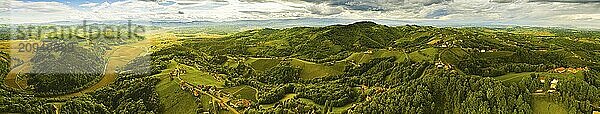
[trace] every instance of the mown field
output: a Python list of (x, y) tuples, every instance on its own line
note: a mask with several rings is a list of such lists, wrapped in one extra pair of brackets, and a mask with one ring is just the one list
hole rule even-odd
[(257, 102), (257, 90), (249, 86), (243, 85), (241, 86), (233, 87), (225, 89), (223, 90), (229, 93), (231, 95), (237, 98), (250, 100), (254, 102)]
[(348, 58), (344, 59), (346, 61), (353, 61), (357, 64), (365, 63), (375, 58), (391, 57), (395, 57), (397, 59), (396, 62), (401, 62), (405, 61), (406, 57), (405, 53), (401, 51), (380, 50), (379, 50), (375, 50), (371, 53), (359, 52), (351, 54)]
[(409, 57), (411, 61), (417, 62), (421, 62), (426, 61), (433, 62), (436, 57), (437, 59), (438, 53), (438, 49), (436, 48), (428, 48), (420, 50), (419, 50), (408, 54)]
[(502, 76), (494, 77), (494, 79), (499, 80), (505, 82), (514, 82), (516, 83), (520, 82), (523, 78), (528, 77), (532, 74), (536, 72), (525, 72), (523, 73), (510, 73)]
[[(342, 73), (343, 73), (343, 67), (340, 67), (340, 65), (337, 65), (338, 67), (331, 65), (333, 66), (326, 66), (322, 64), (318, 64), (310, 62), (297, 59), (292, 59), (290, 63), (293, 67), (294, 66), (298, 67), (302, 69), (302, 71), (300, 74), (300, 78), (305, 79), (310, 79), (320, 77), (338, 75)], [(339, 63), (337, 64), (341, 64), (343, 63)]]
[(214, 73), (212, 73), (201, 71), (193, 67), (181, 64), (180, 66), (179, 64), (179, 68), (187, 70), (186, 71), (186, 73), (181, 75), (180, 74), (181, 79), (187, 82), (191, 83), (195, 85), (210, 85), (218, 87), (222, 87), (224, 86), (224, 82), (220, 81), (215, 78), (216, 77)]
[(279, 64), (281, 60), (272, 58), (250, 58), (244, 63), (251, 65), (255, 70), (263, 72), (262, 71), (268, 70), (268, 69), (273, 67)]

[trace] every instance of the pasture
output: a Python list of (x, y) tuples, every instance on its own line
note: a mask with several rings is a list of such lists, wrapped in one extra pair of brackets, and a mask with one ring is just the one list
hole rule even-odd
[(257, 102), (257, 90), (249, 86), (243, 85), (241, 86), (239, 86), (225, 89), (223, 90), (227, 92), (231, 95), (237, 98), (251, 100), (253, 102)]
[(301, 68), (302, 70), (300, 74), (300, 78), (306, 79), (310, 79), (320, 77), (338, 75), (342, 73), (343, 73), (343, 68), (342, 70), (338, 70), (341, 68), (336, 68), (333, 66), (326, 66), (322, 64), (318, 64), (294, 58), (294, 59), (291, 60), (291, 65), (294, 66)]
[(197, 106), (198, 108), (198, 103), (196, 103), (196, 99), (190, 92), (181, 90), (178, 80), (170, 80), (169, 77), (169, 73), (172, 69), (171, 68), (165, 70), (161, 73), (156, 75), (154, 75), (158, 77), (162, 80), (156, 85), (156, 91), (158, 94), (160, 100), (160, 104), (164, 107), (164, 109), (162, 113), (179, 114), (184, 114), (195, 113)]
[(224, 86), (224, 82), (220, 81), (216, 78), (214, 77), (219, 77), (215, 75), (215, 74), (202, 71), (200, 71), (196, 68), (190, 66), (184, 65), (179, 65), (180, 68), (186, 70), (186, 73), (180, 75), (181, 79), (194, 85), (210, 85), (218, 87), (222, 87)]
[(268, 69), (273, 67), (279, 64), (281, 60), (272, 58), (250, 58), (244, 63), (248, 64), (254, 68), (255, 70), (263, 72), (264, 71), (268, 70)]

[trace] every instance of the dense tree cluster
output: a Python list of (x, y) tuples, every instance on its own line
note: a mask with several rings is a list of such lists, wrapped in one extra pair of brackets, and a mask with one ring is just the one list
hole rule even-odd
[(347, 75), (356, 75), (348, 79), (351, 82), (355, 85), (377, 86), (390, 87), (398, 86), (399, 82), (404, 82), (412, 80), (420, 77), (423, 73), (426, 68), (430, 66), (430, 63), (425, 62), (423, 63), (414, 63), (408, 62), (400, 63), (396, 63), (394, 57), (389, 57), (385, 58), (380, 58), (374, 59), (369, 62), (362, 64), (358, 67), (349, 70)]
[(433, 73), (411, 81), (403, 83), (401, 85), (379, 94), (373, 93), (369, 95), (370, 98), (356, 106), (352, 111), (360, 113), (531, 113), (529, 92), (519, 88), (515, 85), (505, 85), (499, 81), (488, 78), (484, 78), (472, 76), (467, 76), (444, 72)]
[(15, 97), (3, 95), (0, 95), (0, 112), (13, 113), (54, 113), (53, 106), (49, 104), (45, 104), (48, 103), (44, 100), (39, 98), (23, 97)]
[[(586, 79), (577, 78), (569, 77), (548, 77), (544, 76), (548, 80), (560, 80), (557, 84), (556, 93), (548, 96), (554, 101), (565, 105), (563, 107), (571, 113), (592, 113), (592, 110), (599, 110), (597, 105), (600, 105), (600, 89), (592, 84), (585, 81)], [(543, 75), (536, 74), (532, 74), (531, 76), (523, 79), (522, 84), (531, 91), (550, 86), (550, 82), (540, 83), (539, 79)], [(586, 72), (585, 75), (590, 75), (590, 72)]]
[(159, 113), (163, 109), (160, 104), (158, 95), (155, 90), (155, 86), (160, 80), (159, 78), (151, 75), (160, 73), (162, 69), (166, 68), (165, 63), (160, 62), (149, 56), (143, 56), (137, 58), (118, 71), (119, 75), (116, 82), (107, 87), (101, 89), (93, 93), (92, 96), (96, 102), (102, 104), (107, 107), (108, 110), (113, 113)]
[[(11, 60), (10, 59), (10, 55), (7, 53), (3, 51), (0, 51), (0, 73), (1, 77), (4, 77), (7, 75), (10, 69)], [(3, 79), (5, 78), (1, 78)]]
[(275, 103), (276, 102), (283, 98), (284, 98), (285, 95), (289, 93), (293, 93), (295, 88), (295, 85), (293, 84), (284, 84), (286, 85), (282, 85), (276, 86), (278, 85), (273, 85), (270, 87), (263, 87), (259, 89), (258, 99), (258, 103), (265, 104)]
[(326, 110), (311, 104), (307, 104), (302, 102), (297, 98), (292, 98), (287, 100), (280, 102), (275, 103), (273, 107), (265, 107), (269, 109), (252, 108), (250, 109), (245, 113), (250, 114), (255, 114), (274, 113), (279, 114), (292, 113), (313, 114), (325, 114)]
[(258, 80), (264, 83), (271, 84), (275, 84), (290, 83), (295, 82), (299, 79), (299, 75), (302, 69), (287, 65), (283, 64), (280, 64), (280, 65), (273, 67), (268, 70), (263, 74), (259, 75)]
[(357, 90), (356, 90), (351, 87), (338, 84), (331, 84), (323, 83), (321, 84), (311, 84), (307, 85), (299, 86), (296, 87), (295, 93), (298, 93), (297, 97), (301, 98), (305, 98), (313, 100), (314, 102), (318, 104), (322, 104), (331, 103), (330, 107), (331, 106), (338, 107), (354, 102), (357, 98), (358, 94)]
[(591, 70), (589, 71), (584, 73), (584, 80), (589, 84), (594, 86), (598, 88), (599, 86), (600, 88), (600, 72), (596, 70)]
[(96, 52), (92, 50), (77, 46), (68, 47), (64, 47), (65, 44), (61, 45), (45, 46), (37, 50), (46, 50), (44, 51), (38, 51), (31, 60), (32, 64), (32, 68), (27, 77), (31, 79), (27, 81), (29, 85), (33, 85), (36, 92), (41, 95), (51, 95), (68, 93), (82, 88), (92, 84), (102, 76), (105, 68), (106, 63), (100, 52)]
[(61, 109), (60, 111), (62, 111), (59, 113), (71, 113), (90, 114), (108, 114), (110, 113), (107, 108), (107, 107), (101, 104), (94, 103), (91, 99), (79, 100), (81, 99), (73, 99), (75, 100), (67, 101)]

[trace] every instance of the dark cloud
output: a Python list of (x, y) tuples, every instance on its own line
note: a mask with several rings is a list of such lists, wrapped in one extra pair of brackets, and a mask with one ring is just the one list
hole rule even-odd
[(323, 15), (333, 15), (342, 13), (344, 11), (340, 8), (334, 7), (330, 7), (320, 4), (322, 5), (315, 5), (307, 7), (306, 9), (312, 13), (312, 14)]
[(511, 3), (517, 1), (515, 0), (490, 0), (490, 2), (503, 3)]
[(241, 2), (257, 2), (261, 3), (270, 2), (269, 0), (238, 0)]
[(197, 3), (181, 3), (179, 2), (176, 4), (181, 5), (190, 5), (199, 4)]
[[(600, 0), (529, 0), (526, 2), (554, 2), (571, 3), (600, 3)], [(512, 3), (518, 1), (516, 0), (490, 0), (491, 2), (502, 3)]]
[(449, 10), (445, 9), (438, 9), (436, 10), (431, 12), (424, 17), (427, 18), (435, 18), (433, 19), (449, 15), (450, 14)]
[(407, 7), (404, 5), (417, 6), (428, 6), (430, 5), (453, 1), (451, 0), (302, 0), (302, 1), (321, 4), (319, 3), (326, 3), (332, 6), (342, 6), (350, 10), (371, 11), (385, 11), (393, 9), (396, 9), (400, 7)]

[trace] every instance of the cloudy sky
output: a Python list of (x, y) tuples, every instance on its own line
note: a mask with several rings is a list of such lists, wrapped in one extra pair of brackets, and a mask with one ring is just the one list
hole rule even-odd
[(0, 23), (39, 23), (59, 21), (94, 20), (135, 20), (139, 21), (166, 20), (199, 21), (220, 21), (284, 19), (311, 18), (348, 19), (381, 19), (425, 22), (429, 21), (463, 23), (514, 23), (528, 25), (553, 26), (564, 26), (588, 28), (600, 28), (600, 0), (22, 0), (0, 0)]

